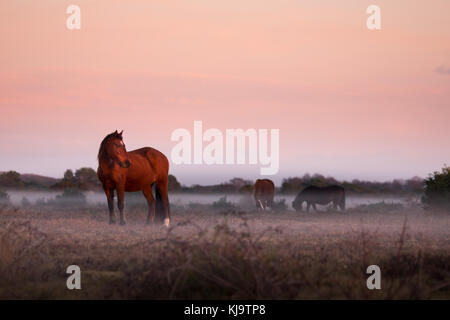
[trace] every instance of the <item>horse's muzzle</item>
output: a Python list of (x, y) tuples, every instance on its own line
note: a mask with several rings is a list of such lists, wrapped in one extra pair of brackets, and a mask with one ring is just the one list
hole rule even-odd
[(292, 207), (298, 212), (302, 211), (302, 206), (297, 203), (298, 202), (293, 201), (292, 203)]

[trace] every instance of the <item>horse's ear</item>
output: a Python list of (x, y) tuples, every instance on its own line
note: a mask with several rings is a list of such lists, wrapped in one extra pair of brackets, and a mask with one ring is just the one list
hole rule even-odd
[(119, 133), (119, 136), (122, 136), (123, 130)]
[(113, 134), (117, 135), (118, 133), (118, 131), (116, 129), (115, 132)]

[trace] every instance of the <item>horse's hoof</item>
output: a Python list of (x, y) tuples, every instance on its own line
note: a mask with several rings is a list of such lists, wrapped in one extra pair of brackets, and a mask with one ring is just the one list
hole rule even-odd
[(169, 228), (170, 220), (169, 218), (165, 218), (164, 220), (164, 224), (167, 228), (168, 226)]

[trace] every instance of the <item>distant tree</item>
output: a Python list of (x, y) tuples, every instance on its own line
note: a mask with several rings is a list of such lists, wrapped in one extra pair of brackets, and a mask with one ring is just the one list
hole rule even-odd
[(79, 188), (83, 190), (89, 190), (96, 189), (100, 187), (100, 182), (97, 175), (96, 171), (94, 169), (86, 167), (84, 167), (77, 170), (76, 169), (75, 175), (75, 179)]
[(314, 174), (311, 179), (310, 183), (311, 185), (320, 186), (326, 186), (330, 184), (324, 176), (320, 174)]
[(427, 178), (424, 182), (425, 183), (424, 196), (422, 197), (422, 201), (424, 205), (426, 210), (444, 210), (450, 212), (450, 166), (444, 166), (441, 172), (436, 171)]
[(79, 186), (78, 185), (72, 170), (71, 169), (67, 169), (64, 174), (63, 179), (62, 179), (58, 182), (50, 187), (53, 189), (61, 189), (72, 188), (76, 188)]
[(230, 180), (229, 183), (230, 184), (238, 190), (246, 185), (252, 184), (252, 182), (251, 181), (240, 178), (234, 178)]
[(60, 190), (63, 189), (72, 189), (77, 188), (83, 190), (93, 190), (100, 189), (101, 185), (96, 172), (93, 168), (84, 167), (76, 170), (75, 175), (72, 170), (68, 169), (65, 171), (64, 176), (58, 183), (54, 184), (51, 188)]
[(417, 176), (407, 180), (405, 183), (405, 187), (406, 191), (412, 192), (415, 193), (420, 193), (424, 191), (424, 179), (421, 178)]
[(72, 170), (71, 169), (67, 169), (64, 174), (64, 177), (61, 182), (64, 189), (69, 188), (73, 188), (77, 187), (77, 182), (74, 175)]
[(282, 180), (281, 191), (283, 193), (295, 193), (300, 191), (303, 187), (303, 179), (298, 177), (290, 177)]
[(0, 186), (12, 188), (19, 188), (24, 187), (24, 183), (21, 179), (21, 177), (19, 173), (15, 171), (9, 171), (4, 173), (0, 174)]
[(71, 169), (67, 169), (64, 174), (64, 176), (63, 180), (66, 181), (71, 182), (75, 180), (74, 177), (73, 171)]
[(252, 184), (245, 184), (247, 185), (243, 185), (239, 190), (240, 193), (252, 193), (254, 188), (254, 185)]
[(168, 179), (168, 190), (171, 191), (179, 191), (181, 189), (181, 185), (178, 181), (176, 177), (173, 175), (169, 174)]

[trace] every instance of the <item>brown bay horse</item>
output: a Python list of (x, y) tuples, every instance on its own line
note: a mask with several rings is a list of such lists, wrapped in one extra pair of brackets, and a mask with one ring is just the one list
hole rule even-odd
[[(123, 131), (119, 133), (116, 131), (106, 136), (101, 143), (99, 150), (98, 157), (99, 166), (97, 172), (98, 177), (101, 182), (108, 201), (110, 224), (115, 224), (114, 203), (114, 191), (116, 191), (118, 200), (118, 206), (120, 214), (120, 224), (125, 226), (126, 222), (124, 212), (124, 196), (125, 192), (131, 192), (142, 191), (147, 201), (148, 209), (147, 224), (154, 222), (155, 210), (159, 216), (164, 215), (164, 224), (169, 227), (170, 219), (170, 212), (168, 196), (168, 179), (169, 163), (167, 157), (159, 151), (150, 147), (146, 147), (127, 152), (123, 140), (122, 135)], [(155, 186), (156, 200), (153, 195), (152, 188), (153, 184)]]
[(268, 179), (257, 179), (255, 183), (254, 190), (254, 197), (256, 204), (257, 211), (263, 211), (267, 208), (271, 208), (273, 204), (274, 195), (275, 191), (275, 187), (273, 181)]

